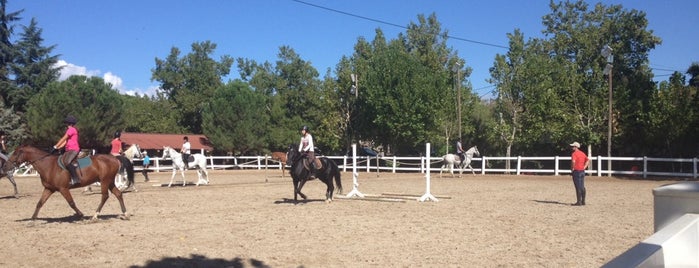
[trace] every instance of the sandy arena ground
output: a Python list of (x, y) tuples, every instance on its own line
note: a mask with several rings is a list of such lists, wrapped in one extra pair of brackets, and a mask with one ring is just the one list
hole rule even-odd
[[(288, 174), (282, 178), (279, 170), (210, 170), (210, 185), (166, 188), (153, 185), (169, 182), (171, 173), (150, 173), (151, 182), (145, 183), (142, 174), (136, 174), (137, 191), (124, 193), (130, 220), (120, 220), (118, 202), (111, 194), (97, 223), (89, 221), (99, 202), (100, 194), (83, 194), (81, 189), (71, 190), (77, 205), (87, 216), (78, 220), (59, 192), (52, 195), (42, 209), (36, 222), (30, 219), (43, 188), (38, 177), (17, 177), (20, 198), (12, 198), (12, 189), (7, 179), (0, 180), (0, 209), (2, 213), (0, 266), (5, 267), (494, 267), (599, 267), (653, 234), (653, 188), (676, 181), (649, 181), (587, 176), (587, 207), (570, 207), (575, 198), (573, 185), (569, 176), (464, 175), (459, 179), (432, 173), (431, 193), (438, 197), (446, 195), (437, 202), (419, 202), (411, 200), (402, 203), (337, 199), (329, 204), (323, 202), (325, 185), (317, 181), (309, 182), (304, 189), (310, 201), (299, 204), (293, 204), (293, 189)], [(358, 189), (364, 194), (399, 193), (421, 195), (425, 193), (424, 173), (370, 173), (360, 172)], [(341, 175), (345, 194), (352, 190), (352, 175), (348, 172)], [(187, 181), (196, 182), (195, 171), (187, 171)]]

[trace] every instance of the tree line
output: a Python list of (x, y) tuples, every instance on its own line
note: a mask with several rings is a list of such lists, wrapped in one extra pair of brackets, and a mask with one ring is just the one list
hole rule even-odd
[[(190, 133), (207, 135), (218, 153), (263, 154), (284, 149), (298, 142), (300, 126), (309, 126), (319, 148), (326, 154), (346, 153), (353, 142), (384, 150), (386, 154), (416, 155), (422, 153), (425, 143), (430, 142), (437, 155), (453, 151), (455, 140), (461, 140), (464, 145), (477, 145), (485, 155), (568, 155), (568, 143), (579, 140), (594, 155), (606, 155), (608, 120), (613, 120), (612, 156), (642, 156), (695, 157), (699, 151), (699, 140), (693, 135), (699, 131), (699, 63), (693, 63), (684, 74), (676, 71), (667, 81), (655, 83), (647, 55), (662, 40), (647, 29), (648, 22), (643, 11), (625, 9), (620, 5), (589, 5), (583, 1), (550, 2), (551, 13), (542, 17), (544, 38), (527, 38), (518, 28), (507, 34), (509, 41), (507, 52), (494, 55), (489, 82), (494, 85), (493, 98), (483, 99), (474, 92), (469, 80), (472, 69), (465, 58), (447, 44), (448, 30), (442, 29), (436, 14), (420, 15), (395, 38), (388, 40), (379, 27), (371, 41), (359, 36), (351, 53), (342, 57), (334, 68), (321, 73), (291, 47), (281, 45), (275, 62), (263, 62), (226, 55), (213, 59), (218, 44), (211, 41), (194, 42), (187, 53), (174, 46), (164, 57), (156, 57), (151, 77), (161, 85), (155, 95), (123, 95), (99, 77), (74, 76), (59, 82), (58, 56), (51, 53), (56, 45), (44, 45), (37, 19), (32, 19), (28, 25), (18, 25), (22, 11), (5, 12), (5, 0), (1, 0), (0, 20), (0, 129), (6, 132), (11, 145), (26, 143), (49, 147), (63, 132), (62, 120), (68, 113), (77, 117), (82, 147), (105, 150), (115, 131), (154, 133)], [(606, 44), (613, 49), (614, 61), (610, 72), (604, 72), (607, 61), (599, 52)], [(613, 83), (613, 102), (612, 119), (608, 115), (609, 74)], [(224, 81), (235, 67), (238, 77)]]

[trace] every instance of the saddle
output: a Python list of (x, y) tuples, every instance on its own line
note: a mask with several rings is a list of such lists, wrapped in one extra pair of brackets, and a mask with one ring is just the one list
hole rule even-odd
[(190, 154), (187, 158), (188, 159), (182, 159), (188, 163), (193, 162), (195, 161), (193, 160), (195, 160), (193, 155)]
[[(78, 169), (82, 169), (82, 168), (90, 166), (92, 163), (92, 159), (86, 154), (79, 153), (77, 158), (76, 159)], [(60, 168), (61, 166), (61, 169), (66, 170), (66, 168), (64, 164), (63, 163), (64, 154), (61, 154), (57, 159), (57, 163)]]
[[(309, 158), (304, 157), (303, 160), (303, 165), (305, 169), (310, 171), (311, 169), (311, 165), (310, 167), (311, 162), (307, 159)], [(320, 159), (316, 157), (315, 160), (316, 171), (317, 170), (319, 170), (323, 168), (322, 161), (321, 163)]]

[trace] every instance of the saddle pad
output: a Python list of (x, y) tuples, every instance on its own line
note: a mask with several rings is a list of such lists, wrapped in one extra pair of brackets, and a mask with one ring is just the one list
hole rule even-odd
[[(77, 158), (78, 168), (82, 168), (90, 166), (92, 163), (91, 157), (86, 157), (82, 158)], [(63, 160), (64, 155), (60, 155), (57, 159), (58, 164), (61, 168), (65, 170), (66, 168), (64, 165), (62, 160)]]

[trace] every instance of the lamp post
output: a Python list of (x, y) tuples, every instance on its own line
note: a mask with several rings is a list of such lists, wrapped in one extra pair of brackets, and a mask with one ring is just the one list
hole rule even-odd
[(352, 73), (351, 76), (352, 84), (353, 82), (352, 88), (354, 89), (355, 97), (358, 98), (358, 79), (356, 74)]
[(602, 56), (606, 57), (607, 64), (606, 65), (603, 73), (608, 76), (608, 82), (609, 86), (608, 95), (608, 134), (607, 145), (608, 167), (608, 176), (612, 177), (611, 170), (612, 172), (611, 163), (611, 157), (612, 135), (612, 119), (613, 115), (612, 108), (613, 103), (612, 100), (612, 79), (613, 57), (613, 50), (609, 45), (605, 45), (601, 52)]
[(461, 129), (462, 128), (461, 123), (462, 123), (461, 116), (461, 97), (460, 76), (460, 63), (457, 62), (454, 67), (454, 71), (456, 72), (456, 80), (455, 85), (457, 93), (457, 110), (458, 132), (458, 140), (460, 140), (462, 136), (460, 135), (462, 134)]

